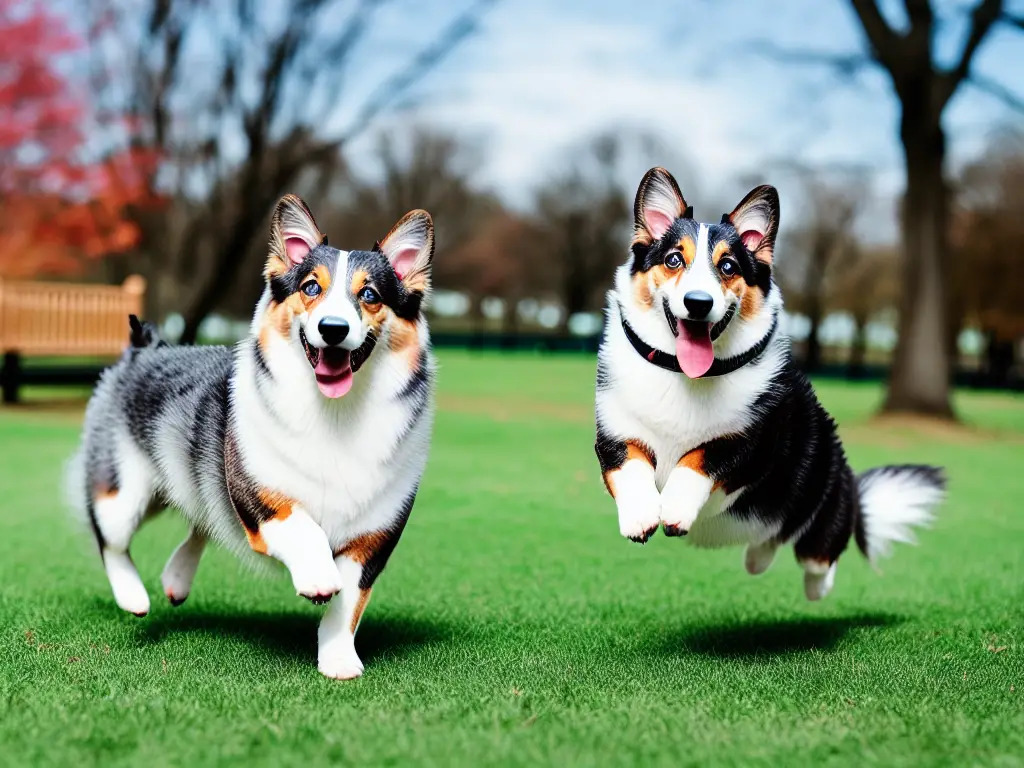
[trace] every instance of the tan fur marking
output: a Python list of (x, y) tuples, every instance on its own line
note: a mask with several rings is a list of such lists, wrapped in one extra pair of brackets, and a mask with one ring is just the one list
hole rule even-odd
[(345, 556), (363, 566), (385, 543), (389, 539), (389, 534), (383, 530), (362, 535), (349, 542), (337, 552), (335, 556)]
[(401, 352), (410, 348), (419, 346), (419, 334), (417, 326), (414, 322), (405, 320), (396, 316), (392, 319), (389, 343), (390, 349), (394, 352)]
[(652, 466), (656, 466), (656, 460), (652, 449), (641, 441), (635, 440), (626, 441), (626, 451), (627, 449), (626, 461), (637, 459), (644, 461)]
[(250, 546), (252, 550), (260, 554), (267, 554), (267, 547), (265, 541), (259, 531), (253, 532), (245, 528), (244, 530)]
[(350, 286), (351, 294), (356, 295), (363, 288), (366, 283), (369, 273), (365, 270), (357, 270), (354, 274)]
[(671, 270), (662, 263), (651, 268), (648, 272), (655, 287), (657, 289), (672, 281), (678, 281), (684, 273), (684, 269)]
[(696, 245), (691, 237), (685, 236), (676, 244), (682, 256), (687, 269), (691, 266), (696, 256)]
[(634, 299), (639, 306), (644, 309), (649, 309), (653, 307), (653, 294), (650, 287), (648, 274), (643, 272), (638, 272), (633, 278), (633, 287)]
[(361, 589), (354, 611), (352, 621), (350, 627), (350, 633), (355, 634), (362, 616), (371, 596), (372, 588), (368, 589)]
[(291, 515), (294, 502), (278, 492), (265, 489), (258, 490), (258, 497), (261, 503), (268, 509), (274, 512), (272, 519), (282, 521), (286, 519)]
[(419, 270), (403, 277), (403, 282), (408, 290), (423, 293), (427, 293), (430, 287), (430, 283), (428, 273), (424, 270)]
[(115, 498), (118, 494), (118, 489), (109, 487), (104, 485), (98, 485), (94, 487), (93, 497), (95, 502), (109, 500)]
[(677, 464), (677, 467), (690, 469), (700, 474), (705, 475), (704, 466), (704, 448), (697, 448), (682, 456)]
[(740, 311), (740, 315), (745, 321), (753, 318), (761, 311), (763, 304), (763, 295), (759, 289), (753, 288), (744, 290), (741, 298)]

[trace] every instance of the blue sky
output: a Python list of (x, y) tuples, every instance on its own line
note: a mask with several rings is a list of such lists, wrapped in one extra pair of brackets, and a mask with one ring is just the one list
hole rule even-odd
[[(482, 141), (486, 150), (477, 182), (497, 189), (514, 202), (525, 205), (531, 189), (565, 161), (567, 147), (607, 127), (658, 134), (687, 172), (679, 178), (685, 194), (689, 187), (716, 206), (739, 196), (752, 176), (771, 182), (773, 165), (792, 160), (822, 165), (854, 164), (871, 166), (878, 195), (877, 236), (884, 240), (892, 231), (892, 197), (900, 188), (901, 157), (897, 136), (898, 109), (885, 74), (871, 68), (844, 80), (829, 69), (773, 63), (753, 52), (757, 42), (835, 52), (860, 51), (864, 44), (847, 0), (567, 0), (500, 0), (486, 15), (479, 33), (460, 48), (417, 89), (415, 104), (385, 122), (397, 128), (412, 121), (424, 122)], [(430, 4), (407, 2), (384, 7), (371, 46), (373, 67), (386, 67), (414, 51), (456, 13), (451, 0)], [(992, 97), (969, 88), (963, 89), (945, 113), (953, 165), (975, 156), (996, 127), (1024, 119)], [(1024, 34), (1007, 28), (996, 31), (982, 48), (974, 68), (1024, 96)], [(939, 12), (953, 21), (944, 25), (937, 44), (945, 57), (960, 48), (969, 2), (936, 2)], [(372, 144), (368, 136), (351, 146), (352, 161), (359, 167)], [(649, 162), (639, 157), (631, 174), (638, 180)], [(882, 3), (888, 15), (898, 22), (898, 3)], [(1011, 2), (1012, 9), (1024, 16), (1024, 2)], [(701, 215), (701, 199), (690, 199)], [(785, 183), (778, 183), (786, 203)]]

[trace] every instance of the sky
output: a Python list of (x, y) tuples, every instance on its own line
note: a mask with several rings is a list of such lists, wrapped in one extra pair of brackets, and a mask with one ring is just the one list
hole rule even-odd
[[(663, 140), (667, 164), (675, 161), (684, 195), (691, 188), (712, 207), (738, 200), (754, 180), (778, 184), (785, 206), (788, 182), (779, 167), (792, 161), (828, 167), (854, 165), (869, 167), (876, 195), (862, 224), (865, 236), (882, 241), (894, 236), (893, 200), (901, 187), (901, 152), (897, 137), (898, 109), (886, 74), (870, 67), (848, 78), (827, 67), (778, 63), (757, 52), (760, 44), (836, 53), (863, 51), (860, 29), (847, 0), (499, 0), (487, 12), (478, 31), (417, 87), (410, 105), (380, 122), (380, 127), (400, 128), (411, 123), (426, 123), (480, 142), (485, 149), (476, 182), (498, 191), (515, 205), (528, 206), (532, 189), (565, 163), (572, 146), (610, 127), (628, 133), (650, 132)], [(411, 2), (385, 5), (368, 48), (366, 72), (393, 67), (428, 41), (463, 5), (451, 0), (435, 3)], [(990, 95), (965, 87), (944, 114), (953, 168), (976, 157), (997, 127), (1024, 123), (1024, 118)], [(1024, 97), (1024, 33), (1003, 27), (992, 34), (979, 52), (974, 69)], [(947, 18), (936, 44), (947, 62), (962, 44), (970, 2), (936, 0), (940, 15)], [(365, 136), (350, 146), (349, 156), (355, 167), (368, 166), (373, 137)], [(663, 158), (635, 157), (626, 172), (638, 181), (648, 166)], [(883, 2), (883, 10), (897, 24), (899, 4)], [(1010, 2), (1011, 9), (1024, 15), (1024, 2)], [(689, 198), (701, 217), (702, 200)]]

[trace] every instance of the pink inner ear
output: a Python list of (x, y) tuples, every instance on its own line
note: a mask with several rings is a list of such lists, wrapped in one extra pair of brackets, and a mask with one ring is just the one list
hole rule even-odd
[(311, 249), (309, 245), (302, 238), (294, 237), (290, 237), (285, 239), (285, 247), (287, 255), (293, 264), (301, 264)]
[(400, 281), (412, 268), (420, 249), (413, 246), (403, 247), (392, 255), (390, 259), (393, 268)]
[(644, 221), (651, 235), (656, 239), (660, 239), (673, 223), (673, 219), (664, 212), (654, 209), (647, 209), (644, 213)]
[(741, 239), (748, 250), (753, 251), (757, 248), (763, 239), (764, 235), (760, 232), (755, 230), (746, 230), (741, 235)]

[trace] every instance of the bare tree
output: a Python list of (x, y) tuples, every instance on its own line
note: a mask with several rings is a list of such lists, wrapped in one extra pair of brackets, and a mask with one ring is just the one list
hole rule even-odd
[(797, 176), (802, 189), (801, 224), (789, 237), (790, 244), (779, 264), (779, 275), (787, 300), (787, 307), (806, 316), (810, 323), (803, 364), (805, 369), (812, 372), (820, 368), (822, 357), (819, 329), (830, 307), (829, 292), (837, 269), (843, 269), (842, 259), (850, 257), (854, 226), (867, 186), (861, 173), (844, 174), (834, 178), (798, 167)]
[(1014, 344), (1024, 335), (1024, 302), (1020, 301), (1019, 281), (1024, 272), (1024, 157), (1024, 133), (1007, 133), (997, 138), (981, 158), (964, 169), (957, 182), (957, 204), (953, 221), (953, 262), (951, 269), (954, 281), (951, 337), (954, 341), (962, 328), (972, 324), (983, 333), (986, 343), (982, 365), (983, 372), (993, 384), (1005, 384), (1015, 360)]
[(574, 314), (599, 309), (616, 267), (624, 261), (631, 207), (630, 197), (618, 172), (624, 142), (617, 136), (609, 133), (597, 137), (576, 153), (576, 157), (565, 170), (554, 176), (536, 192), (535, 215), (541, 236), (538, 247), (563, 309), (562, 322), (563, 331)]
[(947, 146), (942, 116), (951, 99), (966, 82), (985, 90), (1019, 109), (1024, 109), (1024, 99), (1000, 84), (970, 72), (973, 60), (994, 27), (1001, 23), (1024, 29), (1024, 19), (1009, 15), (1004, 0), (980, 0), (971, 9), (966, 37), (952, 67), (941, 66), (936, 57), (936, 41), (939, 24), (950, 21), (939, 16), (930, 0), (901, 0), (907, 23), (899, 29), (886, 19), (876, 0), (849, 0), (866, 38), (868, 51), (839, 55), (765, 47), (767, 54), (796, 63), (827, 63), (847, 74), (866, 64), (876, 65), (888, 74), (901, 107), (899, 134), (905, 159), (906, 182), (902, 210), (902, 258), (903, 288), (899, 310), (899, 338), (884, 411), (904, 411), (953, 417), (950, 395), (951, 369), (947, 340), (949, 187), (944, 170)]
[(867, 349), (867, 327), (871, 318), (886, 310), (894, 309), (898, 301), (898, 255), (892, 247), (869, 246), (860, 242), (855, 238), (846, 238), (830, 276), (828, 295), (828, 305), (836, 311), (849, 313), (854, 323), (854, 332), (848, 360), (848, 374), (852, 379), (863, 376)]
[(264, 235), (264, 220), (275, 200), (294, 185), (327, 188), (342, 166), (337, 159), (342, 148), (409, 93), (414, 86), (476, 29), (478, 18), (493, 0), (475, 0), (394, 72), (380, 80), (362, 100), (350, 95), (351, 73), (359, 63), (368, 38), (384, 0), (359, 0), (347, 5), (329, 0), (295, 0), (271, 7), (250, 0), (210, 4), (189, 0), (149, 0), (142, 19), (132, 3), (109, 0), (93, 5), (93, 79), (100, 99), (129, 102), (137, 120), (131, 142), (153, 147), (163, 159), (151, 182), (175, 201), (166, 218), (151, 223), (147, 245), (153, 270), (176, 270), (179, 281), (191, 278), (186, 294), (184, 342), (193, 342), (203, 319), (217, 307), (251, 244)]

